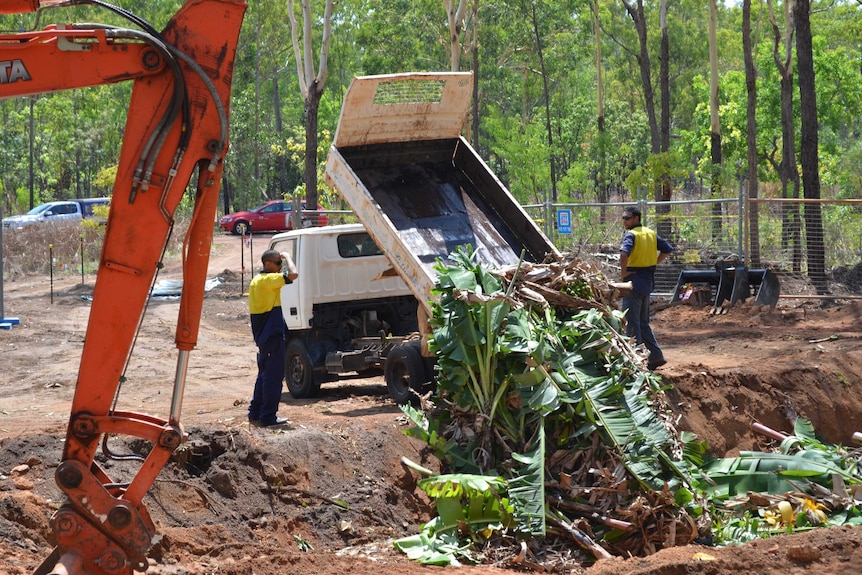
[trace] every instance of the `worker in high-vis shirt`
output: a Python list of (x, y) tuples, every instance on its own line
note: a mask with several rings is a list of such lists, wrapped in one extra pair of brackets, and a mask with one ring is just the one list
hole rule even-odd
[(286, 330), (281, 307), (281, 288), (297, 279), (299, 273), (289, 253), (266, 249), (261, 256), (263, 269), (251, 282), (249, 288), (249, 308), (252, 332), (258, 351), (257, 357), (258, 373), (248, 411), (249, 424), (260, 426), (283, 425), (289, 423), (288, 419), (279, 417), (277, 413), (283, 388), (285, 357), (286, 352), (285, 343)]
[(650, 299), (654, 286), (654, 277), (656, 266), (665, 260), (673, 250), (672, 245), (654, 231), (641, 224), (641, 213), (638, 208), (628, 207), (623, 211), (622, 220), (626, 231), (620, 250), (621, 278), (623, 282), (632, 282), (632, 289), (621, 301), (621, 308), (626, 314), (626, 334), (635, 339), (636, 343), (645, 345), (649, 353), (647, 363), (648, 369), (653, 370), (665, 364), (666, 360), (650, 325)]

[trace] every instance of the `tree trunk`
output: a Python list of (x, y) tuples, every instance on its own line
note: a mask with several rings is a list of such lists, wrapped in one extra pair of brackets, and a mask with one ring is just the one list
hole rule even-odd
[(317, 165), (318, 131), (318, 114), (320, 101), (324, 91), (323, 87), (318, 88), (317, 84), (312, 84), (309, 88), (308, 97), (305, 103), (305, 127), (306, 135), (304, 181), (306, 186), (306, 210), (316, 210), (319, 202), (318, 195)]
[[(710, 80), (709, 97), (710, 119), (711, 165), (710, 183), (711, 197), (715, 199), (723, 197), (722, 191), (721, 170), (723, 162), (720, 119), (719, 114), (719, 85), (718, 62), (717, 29), (717, 11), (716, 0), (709, 0), (708, 45), (710, 68)], [(721, 203), (714, 203), (713, 208), (712, 233), (713, 240), (716, 240), (722, 236), (722, 207)]]
[(637, 0), (637, 6), (632, 5), (627, 0), (621, 0), (634, 24), (639, 38), (639, 54), (637, 58), (644, 92), (645, 110), (648, 120), (651, 142), (651, 153), (657, 155), (660, 151), (660, 137), (654, 103), (654, 95), (651, 77), (651, 65), (647, 43), (647, 27), (642, 0)]
[(229, 176), (230, 174), (230, 163), (226, 163), (222, 175), (222, 198), (224, 214), (228, 214), (232, 212), (231, 207), (232, 187)]
[(471, 143), (474, 149), (479, 149), (480, 104), (479, 99), (479, 53), (478, 30), (478, 12), (479, 0), (473, 0), (472, 15), (472, 21), (473, 31), (471, 44), (473, 83), (472, 104)]
[(604, 206), (609, 200), (608, 191), (606, 183), (606, 164), (607, 152), (606, 147), (604, 101), (601, 41), (598, 0), (593, 0), (593, 10), (596, 57), (595, 61), (597, 82), (597, 123), (599, 150), (599, 168), (596, 180), (598, 202), (602, 205), (600, 217), (602, 222), (606, 221), (606, 215)]
[[(784, 39), (775, 17), (772, 1), (767, 0), (770, 20), (773, 30), (773, 57), (780, 75), (780, 112), (782, 137), (781, 148), (781, 160), (775, 168), (780, 178), (783, 198), (799, 198), (800, 183), (796, 159), (794, 116), (793, 109), (793, 68), (792, 51), (794, 36), (794, 29), (790, 11), (790, 3), (785, 2), (783, 6), (785, 25)], [(800, 211), (798, 205), (782, 204), (782, 248), (791, 250), (791, 268), (793, 272), (801, 273), (802, 259)], [(792, 194), (788, 189), (791, 182), (793, 187)], [(780, 50), (783, 46), (783, 56)]]
[[(314, 70), (312, 33), (313, 23), (319, 20), (313, 17), (310, 0), (302, 0), (303, 25), (302, 30), (302, 42), (300, 43), (300, 29), (294, 13), (293, 0), (288, 1), (292, 41), (297, 68), (300, 89), (304, 102), (304, 119), (306, 136), (305, 151), (304, 181), (306, 189), (306, 209), (316, 210), (319, 203), (317, 174), (318, 122), (319, 104), (325, 89), (325, 82), (328, 70), (328, 58), (334, 0), (326, 0), (322, 22), (323, 31), (321, 40), (318, 73)], [(293, 209), (294, 227), (298, 227), (299, 209)]]
[(455, 72), (460, 71), (461, 48), (460, 37), (464, 21), (464, 17), (466, 12), (467, 0), (457, 0), (458, 7), (455, 6), (456, 0), (444, 0), (445, 10), (446, 8), (449, 29), (450, 65), (450, 71)]
[[(278, 75), (278, 68), (273, 73), (273, 97), (274, 119), (274, 130), (276, 134), (280, 136), (283, 132), (283, 122), (281, 112), (281, 106)], [(287, 183), (288, 159), (286, 154), (280, 154), (278, 157), (277, 187), (281, 197), (286, 197), (290, 190), (287, 189)]]
[[(669, 64), (670, 58), (668, 20), (667, 16), (668, 0), (659, 0), (660, 24), (660, 69), (659, 73), (661, 114), (660, 123), (660, 151), (667, 159), (665, 172), (660, 176), (659, 187), (656, 192), (656, 202), (669, 202), (672, 197), (672, 184), (670, 176), (670, 159), (668, 153), (670, 149), (670, 79)], [(672, 221), (666, 217), (661, 217), (656, 227), (657, 232), (665, 238), (672, 238)], [(669, 205), (659, 204), (656, 211), (658, 215), (665, 216), (669, 213)]]
[(36, 95), (28, 97), (29, 107), (29, 140), (28, 144), (29, 154), (28, 168), (29, 182), (29, 209), (32, 210), (35, 206), (35, 169), (34, 165), (35, 161), (35, 127), (34, 106)]
[[(801, 155), (803, 192), (806, 199), (820, 199), (818, 120), (816, 104), (815, 75), (813, 57), (812, 39), (809, 16), (810, 12), (810, 0), (796, 0), (792, 10), (796, 27), (796, 42), (800, 104), (801, 130)], [(804, 216), (806, 228), (808, 275), (818, 294), (826, 294), (828, 290), (825, 268), (825, 251), (820, 203), (805, 203), (804, 208)]]
[(536, 42), (537, 54), (539, 59), (541, 74), (543, 82), (543, 89), (546, 117), (546, 125), (550, 166), (551, 192), (551, 200), (554, 204), (558, 198), (557, 186), (556, 185), (555, 155), (551, 122), (550, 100), (547, 74), (545, 68), (542, 43), (537, 21), (535, 1), (531, 2), (531, 13), (532, 21)]
[[(261, 55), (259, 50), (255, 50), (254, 55), (254, 117), (253, 121), (255, 134), (260, 133), (260, 104), (261, 82)], [(260, 139), (254, 137), (253, 146), (253, 176), (258, 188), (263, 190), (263, 199), (270, 200), (266, 186), (262, 184), (263, 174), (261, 163)], [(261, 31), (260, 11), (256, 11), (256, 18), (254, 30), (255, 38), (255, 45), (260, 45)]]
[[(743, 44), (747, 101), (747, 156), (749, 176), (749, 183), (748, 194), (750, 199), (756, 199), (758, 195), (757, 154), (757, 146), (756, 137), (757, 133), (756, 116), (756, 70), (752, 54), (751, 31), (751, 0), (744, 0), (742, 11), (743, 18), (742, 23)], [(748, 265), (752, 267), (760, 267), (759, 231), (759, 212), (757, 203), (749, 203), (749, 234), (749, 256)]]

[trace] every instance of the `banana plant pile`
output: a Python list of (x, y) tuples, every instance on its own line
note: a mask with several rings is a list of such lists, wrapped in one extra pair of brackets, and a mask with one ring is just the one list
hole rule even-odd
[(395, 546), (422, 563), (502, 562), (554, 571), (612, 556), (638, 556), (691, 541), (723, 545), (820, 525), (860, 522), (859, 498), (862, 492), (857, 453), (820, 443), (804, 420), (776, 453), (743, 453), (732, 459), (712, 459), (693, 433), (676, 430), (658, 375), (645, 370), (642, 352), (623, 333), (624, 318), (614, 306), (614, 289), (591, 266), (569, 260), (490, 271), (477, 262), (471, 248), (460, 248), (434, 267), (438, 275), (428, 348), (436, 354), (435, 390), (418, 405), (403, 408), (416, 426), (407, 432), (428, 442), (448, 473), (437, 476), (405, 459), (404, 463), (426, 475), (418, 484), (435, 502), (437, 514), (417, 535), (398, 540)]

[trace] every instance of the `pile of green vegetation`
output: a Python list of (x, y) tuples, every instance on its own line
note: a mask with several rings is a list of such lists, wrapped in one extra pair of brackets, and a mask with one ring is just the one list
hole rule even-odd
[[(858, 501), (862, 498), (862, 479), (858, 467), (858, 453), (820, 442), (807, 420), (798, 419), (794, 435), (787, 438), (777, 453), (745, 452), (734, 458), (716, 459), (707, 455), (707, 446), (692, 433), (676, 430), (659, 376), (646, 370), (642, 357), (623, 333), (623, 316), (612, 306), (594, 299), (594, 306), (572, 308), (544, 303), (532, 284), (516, 273), (509, 276), (484, 269), (470, 249), (460, 249), (435, 267), (438, 274), (429, 347), (437, 355), (436, 390), (417, 407), (403, 407), (417, 427), (407, 432), (428, 442), (448, 473), (436, 476), (413, 465), (427, 476), (418, 484), (436, 503), (437, 516), (416, 535), (396, 541), (396, 546), (418, 561), (437, 565), (504, 560), (537, 565), (552, 572), (567, 562), (582, 563), (609, 556), (635, 556), (690, 542), (723, 545), (819, 526), (862, 522)], [(608, 290), (600, 276), (579, 277), (576, 301)]]

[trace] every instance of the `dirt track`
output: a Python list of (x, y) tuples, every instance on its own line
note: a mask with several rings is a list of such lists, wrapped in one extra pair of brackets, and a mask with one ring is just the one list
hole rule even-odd
[[(241, 295), (239, 239), (218, 235), (209, 270), (228, 280), (207, 294), (198, 346), (192, 356), (183, 413), (190, 449), (164, 472), (145, 501), (164, 539), (152, 549), (150, 574), (219, 573), (270, 575), (294, 572), (392, 575), (427, 571), (392, 551), (390, 538), (413, 534), (429, 516), (423, 497), (415, 488), (416, 476), (398, 462), (403, 455), (427, 466), (435, 465), (419, 444), (401, 434), (407, 421), (387, 395), (381, 378), (347, 379), (323, 387), (321, 397), (297, 402), (285, 394), (280, 414), (291, 418), (294, 427), (281, 431), (249, 429), (244, 414), (254, 375), (254, 350), (247, 323), (246, 301)], [(826, 441), (849, 444), (853, 431), (862, 430), (860, 306), (848, 303), (825, 308), (817, 302), (781, 302), (775, 312), (762, 312), (741, 304), (724, 316), (709, 316), (706, 308), (674, 307), (658, 311), (654, 326), (670, 363), (661, 370), (682, 428), (694, 430), (720, 455), (769, 446), (769, 440), (750, 431), (753, 420), (787, 433), (795, 413), (809, 418)], [(29, 574), (49, 552), (47, 520), (61, 499), (52, 476), (59, 460), (87, 322), (93, 278), (57, 277), (52, 296), (46, 277), (30, 278), (5, 284), (5, 315), (21, 317), (21, 325), (0, 334), (3, 377), (0, 391), (0, 573)], [(735, 549), (686, 547), (666, 550), (648, 558), (602, 563), (588, 570), (592, 574), (757, 572), (769, 575), (817, 570), (824, 573), (862, 572), (862, 530), (841, 528), (773, 539)], [(177, 301), (152, 303), (139, 336), (118, 407), (165, 417), (176, 360), (173, 338)], [(160, 277), (180, 278), (178, 264), (170, 261)], [(123, 464), (99, 460), (112, 474), (123, 475)], [(115, 451), (134, 451), (141, 446), (117, 440)], [(499, 572), (489, 567), (473, 567), (469, 573)], [(246, 254), (245, 286), (253, 267)], [(256, 238), (255, 251), (259, 255), (266, 238)], [(695, 559), (697, 552), (709, 554), (714, 560)], [(797, 552), (812, 547), (820, 554)]]

